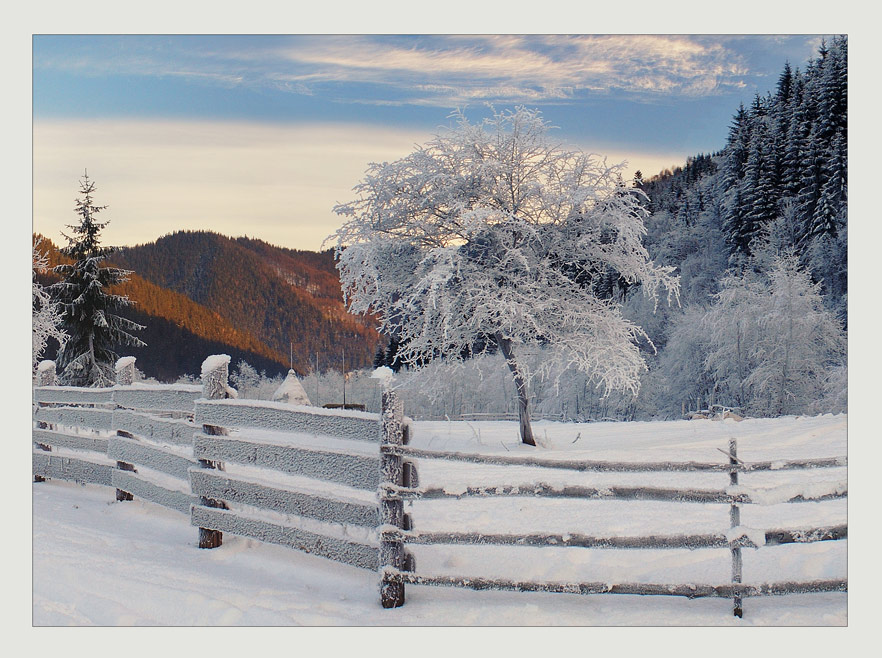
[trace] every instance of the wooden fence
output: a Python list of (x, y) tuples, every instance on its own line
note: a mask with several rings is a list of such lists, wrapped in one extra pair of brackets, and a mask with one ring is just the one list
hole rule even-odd
[(847, 526), (766, 529), (761, 535), (740, 525), (740, 508), (747, 504), (797, 503), (840, 499), (847, 497), (847, 484), (845, 480), (799, 492), (789, 487), (753, 490), (739, 485), (739, 474), (763, 471), (841, 467), (848, 464), (845, 458), (745, 463), (738, 459), (736, 440), (729, 442), (728, 463), (672, 462), (610, 462), (553, 460), (501, 455), (495, 456), (431, 451), (388, 445), (381, 446), (381, 454), (418, 459), (449, 460), (467, 463), (534, 467), (581, 472), (631, 473), (708, 472), (729, 473), (730, 487), (723, 490), (660, 488), (641, 486), (609, 486), (600, 488), (538, 484), (472, 486), (452, 493), (441, 487), (401, 486), (388, 482), (381, 485), (386, 498), (405, 501), (519, 496), (590, 500), (655, 501), (730, 505), (730, 529), (726, 532), (689, 535), (593, 536), (578, 533), (556, 534), (535, 533), (501, 534), (451, 532), (421, 532), (409, 522), (399, 527), (383, 529), (380, 541), (429, 545), (454, 544), (611, 549), (730, 549), (732, 563), (731, 582), (724, 584), (678, 584), (574, 582), (534, 582), (473, 577), (427, 576), (390, 566), (384, 567), (383, 582), (500, 590), (589, 594), (628, 594), (732, 598), (734, 616), (743, 617), (743, 597), (820, 592), (847, 591), (847, 581), (838, 579), (756, 584), (742, 584), (742, 547), (761, 548), (793, 543), (806, 543), (847, 539)]
[[(346, 564), (379, 572), (381, 605), (388, 608), (404, 605), (406, 585), (429, 585), (484, 589), (592, 594), (625, 594), (731, 598), (735, 616), (743, 616), (743, 597), (847, 590), (846, 579), (742, 584), (742, 549), (846, 539), (848, 526), (778, 528), (757, 532), (740, 526), (741, 505), (831, 500), (847, 497), (846, 481), (806, 490), (746, 488), (739, 481), (739, 475), (762, 471), (843, 467), (845, 458), (745, 463), (738, 458), (736, 441), (731, 440), (725, 463), (566, 461), (508, 455), (483, 455), (422, 450), (408, 445), (412, 429), (393, 390), (383, 391), (381, 414), (290, 406), (280, 403), (236, 399), (227, 385), (228, 357), (214, 356), (203, 363), (202, 386), (132, 384), (134, 361), (120, 360), (116, 387), (93, 389), (54, 386), (54, 368), (44, 366), (34, 393), (33, 468), (36, 481), (54, 478), (114, 487), (119, 501), (141, 498), (189, 515), (191, 524), (199, 529), (199, 547), (212, 548), (222, 545), (224, 532), (295, 548)], [(582, 534), (421, 532), (403, 510), (404, 501), (513, 496), (592, 500), (664, 501), (688, 504), (729, 505), (731, 526), (727, 531), (702, 534), (601, 537)], [(520, 581), (468, 576), (435, 576), (419, 573), (406, 544), (525, 546), (603, 549), (730, 549), (732, 568), (730, 582), (722, 584), (678, 584)], [(728, 474), (730, 487), (719, 490), (626, 486), (593, 487), (540, 485), (474, 486), (452, 493), (439, 486), (420, 486), (416, 465), (420, 459), (609, 473), (696, 472)]]
[(115, 487), (118, 501), (132, 500), (136, 496), (186, 514), (199, 530), (199, 547), (212, 548), (222, 545), (224, 532), (289, 546), (358, 567), (378, 570), (379, 507), (376, 496), (380, 478), (380, 414), (295, 407), (279, 403), (235, 399), (227, 384), (229, 357), (214, 356), (203, 364), (202, 386), (133, 385), (127, 371), (135, 367), (132, 361), (118, 371), (118, 385), (97, 390), (54, 386), (54, 370), (46, 367), (34, 392), (33, 469), (37, 481), (53, 478)]

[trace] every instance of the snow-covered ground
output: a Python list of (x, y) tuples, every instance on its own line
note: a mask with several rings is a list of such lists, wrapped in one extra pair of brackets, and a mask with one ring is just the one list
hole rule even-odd
[[(141, 501), (116, 503), (113, 489), (52, 481), (33, 485), (33, 624), (38, 625), (467, 625), (622, 625), (655, 626), (733, 625), (839, 626), (847, 624), (847, 593), (814, 594), (746, 599), (744, 620), (732, 617), (730, 600), (614, 595), (531, 594), (408, 586), (406, 606), (390, 611), (379, 607), (376, 574), (284, 548), (228, 535), (220, 549), (201, 550), (196, 547), (197, 532), (184, 515)], [(737, 438), (740, 459), (747, 461), (834, 457), (847, 455), (847, 416), (762, 420), (570, 424), (539, 422), (534, 429), (542, 449), (519, 445), (514, 422), (416, 422), (412, 446), (423, 449), (497, 454), (626, 461), (724, 461), (729, 438)], [(598, 536), (726, 532), (729, 525), (729, 506), (680, 503), (505, 498), (497, 499), (422, 501), (405, 504), (417, 530), (583, 533)], [(614, 550), (567, 548), (412, 546), (419, 573), (563, 581), (686, 583), (726, 584), (730, 575), (729, 550)], [(728, 474), (601, 474), (419, 460), (420, 485), (454, 489), (468, 485), (543, 483), (595, 486), (626, 484), (718, 489), (728, 486)], [(744, 583), (847, 577), (847, 540), (744, 550)], [(847, 501), (743, 506), (741, 525), (759, 529), (803, 527), (847, 523)], [(846, 479), (845, 468), (808, 470), (742, 474), (741, 485), (760, 488), (788, 485), (797, 489)]]

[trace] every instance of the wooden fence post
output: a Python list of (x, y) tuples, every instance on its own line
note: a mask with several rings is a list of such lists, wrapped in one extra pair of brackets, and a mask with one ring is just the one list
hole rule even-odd
[[(48, 360), (44, 360), (38, 364), (37, 371), (37, 386), (57, 386), (56, 365), (54, 361)], [(51, 452), (51, 447), (35, 441), (34, 446), (43, 451)], [(49, 429), (50, 425), (46, 422), (38, 421), (37, 426), (41, 429)], [(34, 482), (45, 482), (48, 478), (34, 474)], [(42, 404), (38, 406), (46, 406)]]
[(56, 366), (55, 362), (50, 360), (44, 360), (37, 366), (37, 382), (38, 386), (57, 386)]
[[(740, 584), (742, 581), (742, 554), (740, 546), (730, 546), (732, 561), (731, 580), (733, 584)], [(730, 526), (733, 528), (740, 526), (740, 509), (737, 503), (732, 503), (730, 509)], [(729, 464), (734, 466), (738, 464), (737, 453), (737, 443), (735, 438), (729, 439)], [(738, 594), (733, 595), (733, 614), (739, 618), (743, 618), (743, 608), (742, 597)], [(734, 469), (730, 471), (730, 485), (737, 485), (739, 481), (738, 478), (738, 471)]]
[[(399, 487), (403, 485), (403, 461), (400, 455), (381, 453), (380, 474), (380, 508), (381, 538), (383, 528), (391, 526), (401, 530), (404, 526), (403, 500), (387, 491), (387, 487)], [(405, 599), (404, 583), (389, 578), (386, 569), (391, 568), (399, 572), (404, 568), (405, 554), (403, 542), (399, 540), (380, 539), (379, 566), (381, 579), (380, 596), (383, 608), (391, 608), (403, 606)], [(402, 403), (393, 390), (386, 388), (382, 394), (382, 430), (381, 445), (386, 446), (401, 446), (403, 442), (404, 427)]]
[(116, 386), (127, 386), (133, 384), (135, 376), (135, 357), (128, 356), (118, 359), (115, 365), (116, 381)]
[[(116, 386), (123, 386), (130, 385), (134, 382), (135, 362), (135, 357), (121, 357), (116, 363), (115, 369), (116, 381)], [(134, 499), (133, 494), (116, 488), (115, 495), (117, 501), (130, 501)], [(137, 472), (133, 464), (121, 461), (116, 461), (116, 468), (120, 470), (132, 472)], [(129, 433), (117, 429), (117, 435), (132, 438)]]
[[(202, 365), (201, 374), (203, 390), (203, 399), (224, 399), (229, 397), (228, 388), (228, 374), (230, 355), (215, 355), (207, 357)], [(211, 549), (221, 546), (223, 541), (223, 532), (199, 527), (199, 548)], [(200, 504), (207, 507), (229, 509), (224, 501), (201, 496)], [(228, 430), (222, 427), (203, 424), (202, 429), (205, 434), (217, 436), (228, 435)], [(199, 459), (199, 467), (224, 471), (224, 462), (214, 462), (209, 460)]]

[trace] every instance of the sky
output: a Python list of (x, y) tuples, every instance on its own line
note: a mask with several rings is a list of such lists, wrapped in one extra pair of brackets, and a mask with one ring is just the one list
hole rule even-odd
[(552, 136), (564, 144), (607, 157), (610, 163), (627, 162), (626, 176), (639, 169), (645, 177), (685, 163), (688, 156), (722, 149), (736, 107), (773, 89), (786, 60), (800, 68), (814, 55), (823, 35), (428, 35), (75, 35), (35, 33), (32, 40), (33, 92), (33, 228), (61, 245), (66, 224), (76, 222), (73, 206), (84, 171), (97, 184), (96, 203), (109, 206), (101, 216), (110, 223), (103, 233), (105, 245), (145, 244), (176, 230), (212, 230), (232, 236), (247, 235), (289, 248), (317, 250), (342, 221), (331, 209), (354, 198), (353, 189), (369, 163), (396, 160), (452, 125), (451, 112), (462, 108), (470, 120), (479, 120), (491, 110), (523, 106), (538, 108), (553, 127)]

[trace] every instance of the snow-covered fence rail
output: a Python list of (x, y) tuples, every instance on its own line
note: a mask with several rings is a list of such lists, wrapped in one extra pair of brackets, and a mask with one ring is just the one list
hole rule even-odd
[(149, 386), (132, 383), (134, 362), (130, 357), (118, 361), (116, 386), (98, 389), (55, 386), (54, 363), (42, 364), (34, 392), (34, 472), (38, 481), (49, 477), (115, 487), (118, 500), (131, 500), (135, 496), (186, 513), (199, 529), (199, 545), (205, 549), (222, 545), (224, 531), (286, 545), (352, 565), (377, 570), (379, 509), (376, 494), (380, 480), (380, 415), (348, 411), (297, 408), (281, 403), (238, 400), (227, 384), (229, 356), (209, 356), (202, 365), (202, 386)]
[(191, 523), (202, 531), (216, 533), (216, 545), (221, 545), (224, 532), (283, 545), (357, 567), (377, 570), (379, 547), (376, 537), (379, 514), (376, 493), (379, 481), (379, 415), (360, 412), (298, 408), (280, 403), (230, 399), (218, 396), (213, 399), (201, 399), (195, 403), (195, 423), (203, 429), (193, 437), (194, 456), (206, 469), (190, 469), (190, 485), (200, 502), (192, 506)]
[[(108, 430), (112, 424), (111, 411), (94, 409), (95, 404), (105, 405), (111, 402), (111, 389), (79, 389), (68, 387), (56, 387), (56, 371), (54, 361), (42, 361), (38, 367), (37, 377), (39, 386), (34, 390), (33, 414), (35, 425), (33, 432), (34, 450), (32, 460), (32, 466), (35, 482), (41, 482), (52, 478), (111, 486), (112, 463), (106, 457), (107, 439), (97, 435), (97, 430)], [(83, 435), (78, 429), (84, 425), (91, 430), (88, 435)], [(90, 408), (72, 406), (88, 404)], [(100, 426), (93, 429), (91, 423)], [(53, 404), (65, 405), (56, 408)]]
[(723, 473), (841, 467), (847, 465), (847, 457), (794, 460), (784, 460), (729, 464), (706, 462), (620, 462), (606, 461), (549, 459), (503, 455), (485, 455), (468, 453), (433, 451), (409, 447), (395, 448), (385, 446), (380, 449), (385, 452), (393, 451), (405, 457), (459, 461), (476, 464), (540, 467), (585, 472), (630, 472), (634, 473), (647, 472), (716, 472)]
[(741, 493), (730, 493), (720, 490), (680, 489), (645, 487), (612, 486), (598, 488), (575, 486), (560, 486), (543, 484), (472, 486), (452, 490), (442, 487), (427, 487), (420, 489), (391, 489), (389, 495), (405, 500), (460, 499), (466, 497), (498, 497), (505, 496), (568, 498), (587, 500), (618, 500), (744, 504), (774, 504), (769, 501), (773, 498), (780, 503), (814, 502), (844, 498), (848, 495), (845, 480), (822, 483), (810, 491), (798, 490), (790, 486), (754, 490), (753, 497), (747, 488)]
[(728, 463), (676, 462), (622, 462), (568, 461), (500, 455), (483, 455), (430, 451), (386, 443), (379, 448), (384, 457), (451, 460), (468, 463), (564, 469), (579, 472), (623, 473), (682, 472), (729, 473), (729, 488), (717, 490), (623, 486), (592, 487), (530, 483), (523, 485), (454, 486), (450, 487), (384, 482), (381, 486), (381, 499), (392, 501), (409, 501), (518, 496), (603, 500), (659, 501), (679, 503), (729, 504), (730, 508), (730, 528), (724, 532), (697, 534), (632, 536), (594, 536), (578, 533), (495, 533), (438, 531), (423, 532), (413, 528), (411, 521), (381, 527), (380, 543), (432, 545), (516, 546), (605, 549), (730, 549), (732, 563), (731, 582), (724, 585), (705, 584), (609, 583), (585, 582), (538, 582), (477, 577), (424, 575), (385, 562), (382, 572), (383, 583), (399, 585), (402, 603), (405, 584), (451, 586), (481, 590), (535, 591), (584, 594), (605, 593), (733, 598), (733, 614), (743, 616), (743, 597), (821, 592), (847, 591), (847, 580), (838, 579), (750, 584), (742, 584), (742, 547), (760, 548), (790, 544), (800, 544), (847, 539), (847, 526), (843, 524), (823, 527), (780, 528), (757, 530), (740, 526), (740, 509), (745, 504), (766, 505), (834, 500), (847, 497), (846, 479), (752, 489), (739, 484), (739, 474), (764, 471), (821, 469), (847, 466), (846, 457), (823, 459), (744, 463), (738, 458), (736, 440), (729, 443)]
[(309, 434), (336, 438), (360, 440), (376, 444), (378, 439), (378, 414), (348, 410), (345, 415), (334, 409), (311, 408), (307, 411), (302, 407), (293, 410), (290, 405), (279, 402), (259, 402), (254, 400), (200, 400), (196, 405), (196, 413), (201, 423), (217, 426), (235, 426), (263, 430)]
[[(37, 425), (33, 431), (35, 447), (33, 467), (36, 480), (54, 478), (115, 487), (118, 500), (130, 500), (136, 495), (145, 499), (188, 514), (193, 498), (189, 489), (188, 470), (195, 462), (192, 457), (192, 439), (195, 427), (187, 417), (192, 416), (194, 401), (203, 394), (200, 386), (132, 384), (133, 359), (126, 358), (117, 363), (117, 386), (95, 389), (53, 386), (54, 377), (44, 376), (34, 391), (34, 419)], [(45, 372), (55, 372), (47, 364)]]
[(113, 402), (113, 388), (91, 388), (57, 387), (49, 385), (39, 387), (34, 389), (34, 402), (48, 404), (107, 404)]

